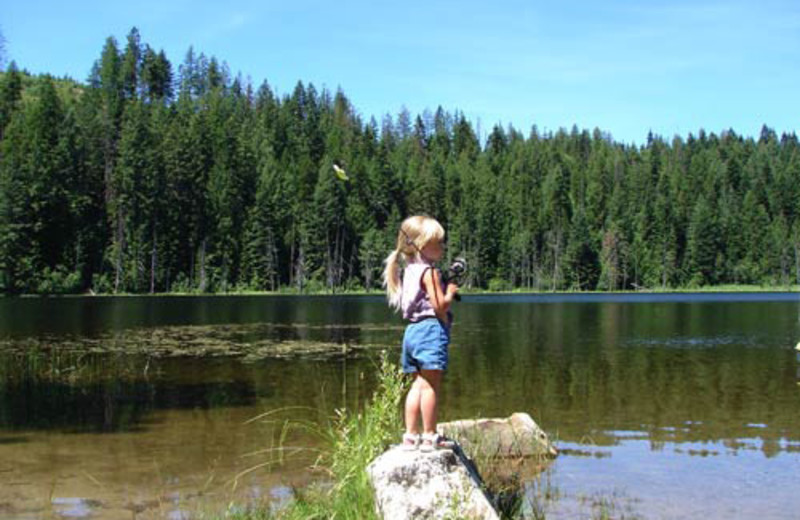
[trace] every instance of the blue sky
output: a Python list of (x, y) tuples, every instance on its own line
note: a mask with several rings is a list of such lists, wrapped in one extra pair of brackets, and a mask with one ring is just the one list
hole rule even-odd
[(642, 144), (649, 130), (668, 138), (699, 131), (718, 132), (732, 127), (739, 134), (757, 136), (764, 122), (779, 132), (797, 132), (800, 112), (800, 1), (615, 1), (594, 2), (484, 1), (319, 2), (144, 0), (135, 1), (7, 1), (1, 10), (0, 24), (8, 57), (33, 73), (46, 72), (85, 80), (108, 35), (116, 37), (122, 47), (130, 27), (137, 26), (145, 43), (165, 51), (176, 72), (189, 47), (227, 62), (231, 70), (250, 77), (256, 87), (265, 79), (281, 94), (290, 93), (298, 80), (334, 90), (340, 86), (364, 119), (397, 113), (404, 105), (414, 114), (441, 106), (448, 111), (461, 110), (486, 133), (497, 122), (528, 132), (534, 123), (543, 131), (562, 127), (599, 128), (622, 142)]

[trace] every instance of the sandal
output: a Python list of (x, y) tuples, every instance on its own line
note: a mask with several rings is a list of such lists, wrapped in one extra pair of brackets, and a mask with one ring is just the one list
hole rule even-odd
[(415, 450), (419, 447), (420, 443), (420, 435), (418, 434), (404, 433), (402, 437), (402, 442), (401, 446), (404, 451), (411, 451)]
[(455, 442), (437, 433), (421, 435), (420, 451), (427, 452), (431, 452), (435, 450), (453, 449), (455, 446)]

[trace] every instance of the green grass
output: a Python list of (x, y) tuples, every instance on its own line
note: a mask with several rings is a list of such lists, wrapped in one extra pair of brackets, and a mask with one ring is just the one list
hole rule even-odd
[(325, 477), (317, 484), (301, 490), (295, 490), (294, 498), (285, 508), (275, 511), (265, 508), (248, 510), (232, 507), (219, 518), (238, 520), (263, 520), (349, 519), (356, 520), (376, 518), (373, 493), (366, 471), (368, 464), (387, 448), (389, 444), (398, 440), (402, 431), (402, 423), (399, 404), (405, 391), (405, 382), (399, 368), (389, 361), (385, 353), (380, 363), (380, 383), (370, 401), (360, 410), (338, 410), (327, 425), (321, 426), (303, 422), (288, 423), (288, 428), (301, 428), (320, 436), (323, 441), (323, 447), (314, 465)]

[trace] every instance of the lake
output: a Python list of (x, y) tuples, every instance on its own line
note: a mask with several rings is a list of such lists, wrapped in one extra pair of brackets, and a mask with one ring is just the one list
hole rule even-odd
[[(397, 358), (403, 325), (379, 296), (212, 296), (200, 297), (0, 298), (0, 519), (69, 518), (197, 518), (246, 503), (277, 507), (317, 475), (307, 470), (319, 441), (312, 431), (291, 427), (291, 423), (326, 424), (337, 408), (363, 405), (375, 388), (376, 363), (382, 350)], [(443, 387), (441, 420), (507, 416), (516, 411), (528, 412), (551, 437), (562, 452), (545, 473), (526, 483), (525, 512), (553, 518), (794, 518), (800, 510), (800, 360), (793, 347), (800, 339), (800, 295), (790, 293), (702, 294), (542, 295), (467, 295), (456, 305), (449, 370)]]

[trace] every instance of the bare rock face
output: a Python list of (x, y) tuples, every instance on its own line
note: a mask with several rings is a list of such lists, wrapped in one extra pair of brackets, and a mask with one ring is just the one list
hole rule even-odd
[(490, 419), (462, 420), (438, 424), (439, 433), (457, 441), (468, 455), (477, 460), (489, 458), (551, 458), (557, 456), (557, 450), (550, 441), (548, 437), (527, 413), (514, 413), (507, 419)]
[(407, 452), (398, 446), (390, 449), (377, 458), (368, 466), (367, 471), (375, 491), (375, 498), (378, 514), (385, 520), (432, 519), (458, 518), (463, 519), (500, 519), (482, 490), (480, 478), (470, 461), (466, 458), (458, 447), (453, 450), (439, 450), (428, 453), (416, 450)]
[[(459, 445), (453, 450), (440, 450), (428, 453), (417, 451), (405, 451), (398, 447), (392, 448), (374, 460), (367, 469), (370, 479), (375, 490), (376, 505), (379, 516), (386, 520), (459, 518), (464, 519), (500, 519), (484, 491), (486, 486), (470, 457), (480, 462), (489, 488), (494, 489), (494, 484), (501, 484), (492, 499), (496, 505), (505, 511), (504, 499), (513, 500), (521, 477), (538, 474), (558, 452), (547, 436), (527, 413), (516, 413), (505, 419), (484, 419), (456, 421), (439, 424), (439, 433), (457, 441)], [(516, 487), (508, 487), (508, 483), (515, 483)]]

